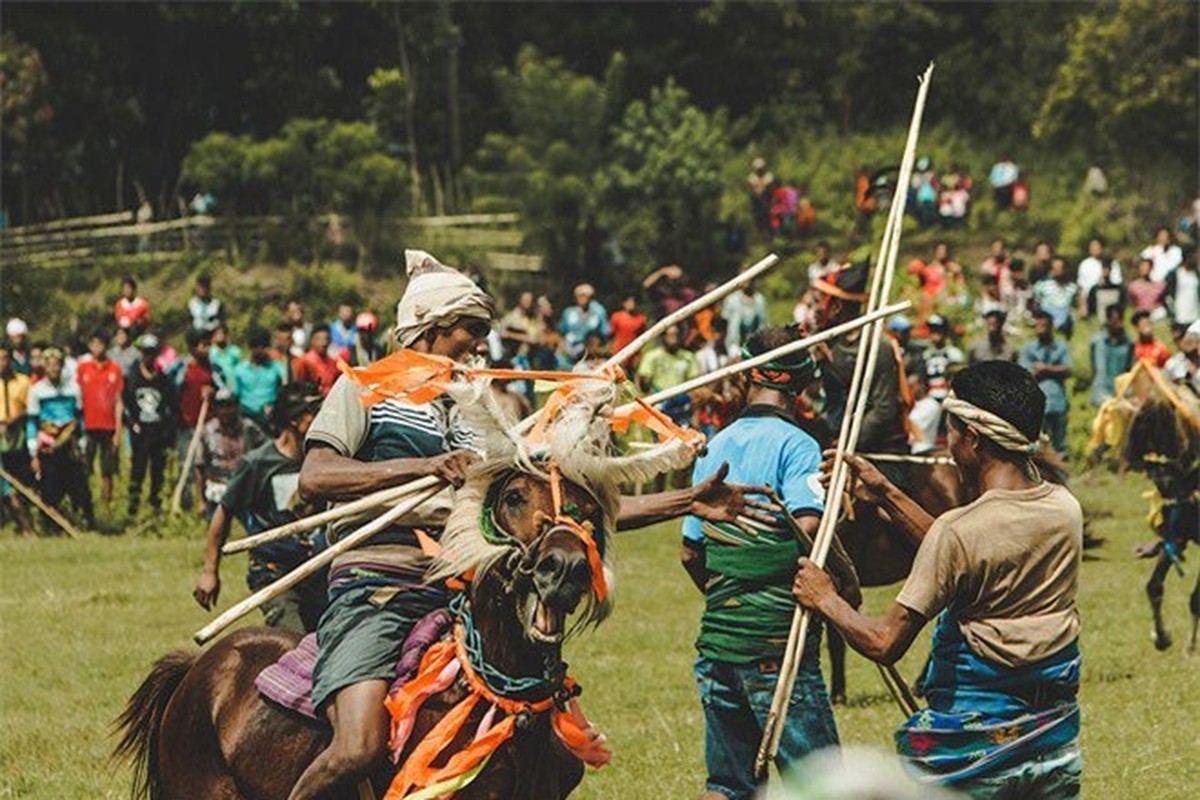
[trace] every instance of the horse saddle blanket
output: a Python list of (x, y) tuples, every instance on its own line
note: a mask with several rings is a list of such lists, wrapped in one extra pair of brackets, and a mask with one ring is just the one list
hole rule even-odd
[[(295, 648), (287, 652), (258, 675), (255, 682), (256, 688), (269, 701), (307, 717), (324, 721), (312, 704), (313, 674), (319, 652), (316, 633), (309, 633), (303, 637)], [(416, 676), (424, 652), (448, 632), (452, 621), (449, 611), (443, 608), (432, 611), (416, 623), (404, 641), (389, 693)]]

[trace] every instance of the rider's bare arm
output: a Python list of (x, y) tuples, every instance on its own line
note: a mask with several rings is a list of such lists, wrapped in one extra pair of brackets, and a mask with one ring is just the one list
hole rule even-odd
[(215, 606), (220, 590), (219, 570), (222, 554), (222, 548), (228, 538), (232, 520), (223, 505), (218, 505), (210, 522), (206, 536), (206, 548), (203, 570), (193, 591), (193, 597), (204, 609), (209, 610)]
[(925, 617), (894, 601), (882, 617), (871, 617), (860, 613), (838, 594), (829, 575), (807, 559), (801, 559), (793, 587), (793, 594), (799, 604), (823, 615), (829, 623), (836, 627), (851, 647), (869, 659), (887, 665), (893, 664), (903, 656), (925, 624)]
[(770, 488), (728, 483), (724, 480), (728, 473), (728, 464), (723, 464), (719, 470), (706, 480), (689, 488), (637, 496), (622, 496), (617, 523), (617, 531), (630, 530), (691, 514), (711, 521), (740, 524), (739, 516), (767, 524), (773, 524), (778, 507), (769, 501), (754, 498), (768, 494)]
[(307, 500), (327, 500), (340, 501), (360, 497), (378, 490), (400, 485), (430, 475), (438, 476), (457, 487), (462, 484), (467, 469), (478, 457), (470, 451), (459, 450), (429, 458), (409, 458), (367, 462), (344, 456), (329, 446), (317, 441), (306, 455), (300, 472), (299, 485), (301, 495)]

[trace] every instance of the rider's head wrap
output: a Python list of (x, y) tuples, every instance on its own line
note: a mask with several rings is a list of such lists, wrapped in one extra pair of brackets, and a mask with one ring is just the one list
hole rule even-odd
[(393, 332), (400, 347), (409, 347), (429, 330), (435, 327), (449, 327), (466, 316), (489, 321), (494, 317), (495, 307), (491, 298), (475, 283), (457, 270), (442, 264), (429, 254), (419, 250), (405, 250), (405, 257), (409, 283), (397, 307), (397, 322)]

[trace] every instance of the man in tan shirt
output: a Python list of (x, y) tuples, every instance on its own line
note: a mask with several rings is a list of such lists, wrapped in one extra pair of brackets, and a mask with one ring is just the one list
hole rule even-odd
[(976, 364), (956, 375), (944, 406), (949, 418), (949, 447), (965, 483), (976, 491), (978, 500), (934, 519), (861, 458), (848, 459), (865, 492), (905, 526), (920, 546), (910, 575), (897, 598), (881, 618), (862, 615), (839, 598), (826, 574), (803, 558), (792, 590), (799, 603), (824, 615), (858, 652), (886, 665), (902, 657), (926, 622), (937, 619), (924, 687), (929, 707), (912, 716), (896, 733), (897, 747), (907, 765), (924, 780), (953, 786), (976, 798), (1057, 798), (1078, 796), (1082, 762), (1078, 745), (1079, 617), (1075, 603), (1082, 550), (1082, 514), (1076, 499), (1063, 487), (1043, 482), (1030, 457), (1037, 450), (1045, 400), (1031, 374), (1013, 363), (996, 361)]

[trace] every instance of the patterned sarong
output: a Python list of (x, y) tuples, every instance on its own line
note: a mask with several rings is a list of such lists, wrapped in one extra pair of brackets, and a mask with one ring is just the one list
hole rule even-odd
[(898, 753), (931, 783), (955, 784), (979, 777), (1062, 747), (1078, 737), (1081, 717), (1077, 700), (1081, 663), (1077, 640), (1040, 662), (1017, 668), (1006, 667), (973, 654), (951, 614), (942, 613), (935, 628), (932, 657), (924, 681), (929, 707), (913, 715), (895, 732)]

